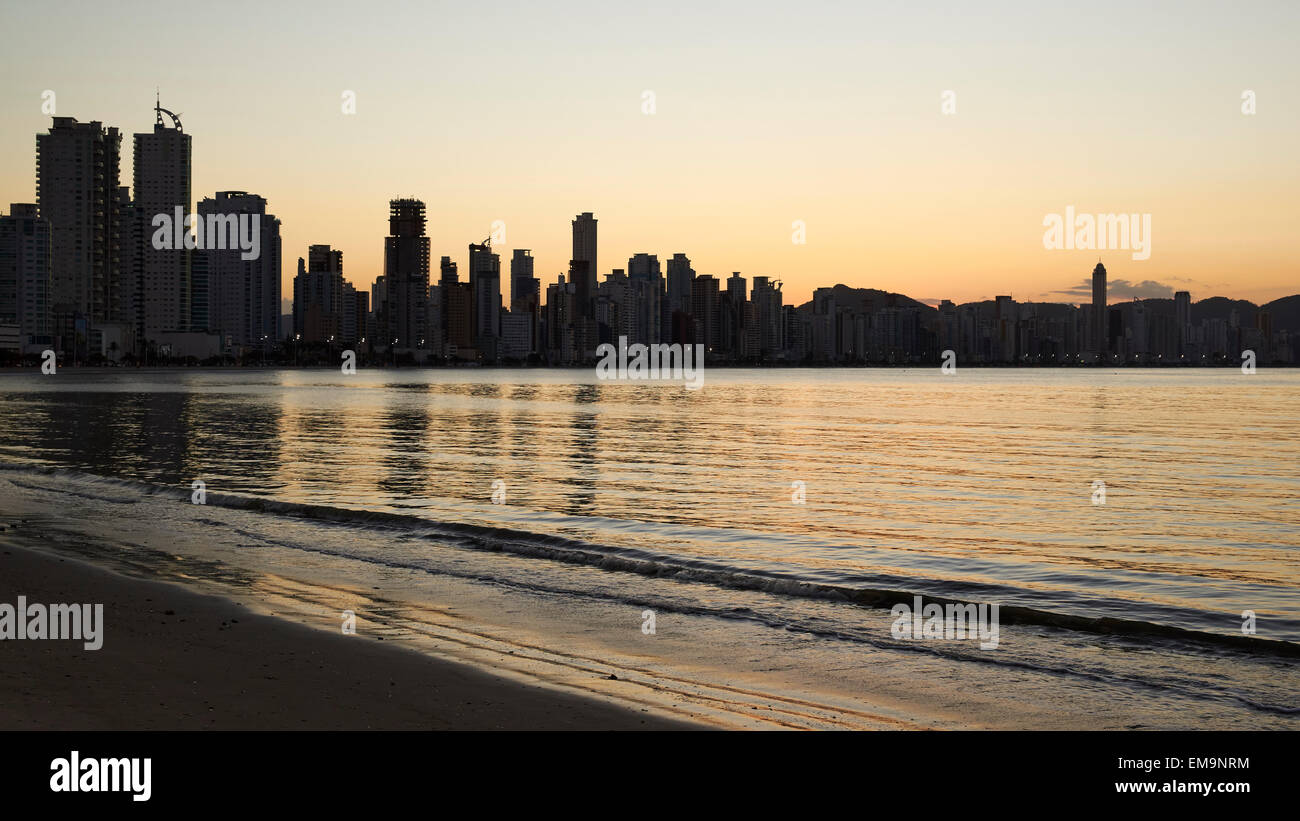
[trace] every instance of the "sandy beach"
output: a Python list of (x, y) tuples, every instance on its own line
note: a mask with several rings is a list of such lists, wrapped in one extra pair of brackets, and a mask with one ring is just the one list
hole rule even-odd
[(81, 562), (20, 549), (0, 537), (0, 602), (14, 603), (21, 594), (30, 602), (104, 603), (106, 637), (102, 649), (91, 652), (75, 641), (0, 641), (0, 730), (375, 729), (400, 730), (583, 730), (690, 729), (692, 725), (643, 712), (504, 680), (461, 664), (443, 661), (368, 637), (337, 635), (248, 611), (246, 607), (218, 597), (196, 594), (172, 584), (128, 578)]

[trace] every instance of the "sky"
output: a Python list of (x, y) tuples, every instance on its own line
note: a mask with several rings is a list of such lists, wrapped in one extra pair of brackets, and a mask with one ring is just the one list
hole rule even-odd
[[(311, 243), (343, 250), (345, 278), (365, 288), (382, 272), (389, 199), (414, 196), (427, 202), (435, 281), (438, 256), (449, 255), (466, 270), (467, 248), (503, 221), (502, 280), (513, 248), (532, 248), (543, 289), (568, 267), (573, 215), (590, 210), (598, 217), (600, 278), (638, 252), (689, 255), (698, 274), (777, 277), (788, 303), (803, 303), (815, 287), (840, 283), (962, 302), (1009, 294), (1020, 300), (1077, 301), (1098, 257), (1109, 269), (1111, 301), (1190, 290), (1194, 300), (1221, 294), (1261, 303), (1300, 291), (1296, 244), (1300, 186), (1300, 2), (882, 3), (769, 2), (339, 3), (73, 3), (44, 1), (0, 6), (6, 41), (0, 59), (0, 210), (35, 199), (35, 135), (49, 128), (48, 90), (59, 115), (101, 121), (124, 131), (122, 183), (131, 182), (130, 134), (152, 130), (155, 88), (193, 139), (192, 191), (196, 200), (222, 189), (258, 192), (282, 223), (284, 293)], [(1046, 249), (1044, 219), (1071, 206), (1078, 213), (1151, 215), (1150, 256), (1135, 260), (1130, 249)], [(347, 91), (355, 93), (355, 114), (342, 111)], [(1254, 92), (1254, 114), (1243, 113), (1245, 91)]]

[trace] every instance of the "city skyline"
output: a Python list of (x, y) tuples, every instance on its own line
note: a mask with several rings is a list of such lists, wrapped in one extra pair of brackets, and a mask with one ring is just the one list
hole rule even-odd
[[(836, 282), (962, 302), (1011, 293), (1019, 299), (1086, 301), (1077, 289), (1088, 252), (1043, 249), (1042, 217), (1073, 206), (1088, 213), (1152, 214), (1155, 250), (1149, 259), (1114, 269), (1113, 296), (1223, 293), (1261, 303), (1295, 292), (1288, 192), (1300, 181), (1292, 155), (1300, 123), (1286, 79), (1300, 74), (1283, 35), (1297, 11), (1281, 3), (1258, 8), (1251, 20), (1215, 19), (1195, 8), (1157, 50), (1135, 32), (1065, 28), (1056, 12), (1025, 10), (1018, 34), (1031, 44), (1000, 54), (988, 44), (1004, 41), (975, 10), (934, 17), (918, 10), (877, 22), (868, 10), (811, 7), (793, 15), (760, 6), (741, 23), (721, 9), (684, 9), (675, 27), (653, 14), (624, 20), (636, 42), (621, 50), (596, 42), (590, 54), (559, 57), (545, 46), (566, 15), (506, 5), (496, 37), (460, 38), (482, 22), (466, 9), (411, 10), (350, 30), (348, 13), (325, 5), (308, 30), (293, 26), (263, 66), (231, 60), (221, 44), (263, 37), (230, 19), (206, 21), (208, 38), (189, 38), (186, 21), (138, 20), (129, 32), (109, 9), (79, 11), (79, 19), (106, 33), (95, 54), (113, 53), (114, 38), (150, 44), (123, 56), (110, 89), (54, 33), (61, 17), (18, 8), (5, 10), (15, 29), (34, 32), (0, 59), (12, 81), (1, 93), (8, 114), (0, 133), (0, 189), (4, 203), (34, 201), (30, 136), (48, 127), (50, 114), (103, 122), (126, 133), (145, 131), (156, 87), (194, 135), (192, 192), (249, 191), (264, 197), (281, 220), (289, 259), (322, 242), (344, 251), (358, 280), (371, 281), (383, 270), (383, 212), (394, 193), (425, 198), (431, 246), (446, 253), (487, 236), (498, 219), (508, 229), (498, 251), (529, 248), (543, 282), (567, 270), (571, 250), (564, 220), (589, 210), (602, 218), (604, 259), (686, 251), (698, 271), (724, 277), (733, 270), (780, 278), (791, 301), (805, 302), (818, 285)], [(423, 62), (375, 59), (387, 36), (439, 31), (447, 45)], [(735, 31), (707, 66), (632, 57), (698, 53), (725, 20)], [(857, 66), (817, 55), (826, 40), (871, 42)], [(322, 36), (345, 31), (326, 71), (305, 71)], [(1161, 19), (1156, 11), (1117, 6), (1140, 31)], [(1022, 64), (1050, 53), (1052, 70), (1027, 78)], [(1241, 95), (1248, 89), (1259, 98), (1257, 114), (1243, 114)], [(1215, 45), (1244, 38), (1258, 42), (1229, 54)], [(804, 222), (807, 244), (790, 242), (795, 220)], [(1119, 81), (1130, 70), (1145, 78), (1138, 89)], [(788, 61), (758, 60), (774, 44)], [(123, 180), (133, 175), (130, 151), (122, 152)], [(188, 67), (205, 63), (222, 67), (218, 77)], [(285, 265), (280, 289), (290, 293), (292, 269)], [(930, 46), (914, 54), (904, 44), (919, 40)], [(954, 113), (942, 109), (948, 90), (954, 93)], [(356, 114), (341, 110), (350, 91)]]
[[(919, 300), (907, 294), (842, 285), (816, 287), (810, 301), (785, 305), (781, 279), (763, 275), (727, 277), (696, 273), (688, 254), (676, 252), (663, 269), (657, 254), (637, 253), (602, 279), (593, 273), (599, 251), (596, 215), (583, 211), (570, 222), (573, 254), (567, 270), (543, 290), (530, 249), (513, 249), (508, 302), (502, 299), (501, 254), (492, 247), (504, 225), (480, 243), (468, 243), (468, 283), (459, 283), (457, 262), (442, 255), (439, 281), (433, 282), (425, 201), (408, 197), (390, 200), (384, 271), (369, 286), (343, 278), (343, 251), (315, 243), (298, 262), (289, 311), (280, 310), (280, 222), (257, 193), (221, 191), (198, 202), (198, 217), (241, 224), (231, 246), (181, 248), (179, 224), (190, 209), (190, 140), (179, 117), (155, 102), (154, 132), (135, 135), (134, 187), (120, 186), (120, 130), (57, 116), (46, 134), (38, 134), (37, 179), (43, 205), (12, 204), (13, 216), (0, 219), (0, 314), (5, 346), (29, 355), (49, 345), (77, 360), (167, 357), (241, 357), (251, 350), (282, 353), (281, 342), (349, 344), (368, 354), (433, 361), (530, 362), (565, 365), (589, 362), (599, 346), (619, 338), (645, 343), (700, 343), (716, 362), (920, 364), (954, 352), (977, 363), (1062, 363), (1088, 361), (1221, 363), (1238, 351), (1256, 350), (1266, 364), (1295, 363), (1296, 311), (1291, 299), (1278, 300), (1277, 322), (1267, 306), (1240, 300), (1216, 317), (1199, 310), (1189, 291), (1175, 291), (1171, 307), (1134, 298), (1130, 308), (1114, 307), (1107, 270), (1099, 259), (1086, 286), (1091, 302), (1016, 301), (1010, 293), (972, 302)], [(1098, 235), (1127, 226), (1128, 215), (1097, 215)], [(46, 253), (31, 239), (47, 234), (53, 238)], [(34, 335), (41, 326), (53, 329), (48, 338)]]

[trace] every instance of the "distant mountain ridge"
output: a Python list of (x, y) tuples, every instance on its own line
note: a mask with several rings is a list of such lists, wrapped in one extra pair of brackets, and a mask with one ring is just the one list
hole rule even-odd
[[(1237, 310), (1239, 322), (1245, 326), (1254, 326), (1258, 311), (1268, 311), (1273, 330), (1287, 330), (1293, 333), (1300, 333), (1300, 293), (1274, 300), (1261, 306), (1249, 301), (1216, 296), (1193, 302), (1191, 306), (1191, 320), (1194, 325), (1209, 319), (1229, 320), (1233, 310)], [(859, 311), (880, 309), (886, 307), (912, 307), (927, 315), (937, 312), (936, 308), (904, 294), (871, 288), (854, 288), (839, 283), (831, 288), (836, 305), (851, 307)], [(1127, 308), (1136, 302), (1155, 313), (1174, 314), (1174, 300), (1170, 298), (1151, 298), (1115, 303), (1111, 303), (1111, 307)], [(1017, 304), (1034, 304), (1041, 313), (1049, 316), (1056, 313), (1064, 313), (1073, 308), (1073, 303), (1057, 302), (1020, 302)], [(995, 304), (992, 299), (959, 304), (959, 308), (974, 306), (991, 310)], [(813, 311), (813, 299), (795, 307), (800, 313)]]
[[(852, 307), (858, 310), (866, 310), (869, 304), (874, 311), (886, 307), (912, 307), (935, 313), (937, 309), (906, 295), (869, 288), (854, 288), (841, 284), (836, 284), (832, 289), (836, 305)], [(800, 311), (812, 311), (813, 299), (795, 308)]]

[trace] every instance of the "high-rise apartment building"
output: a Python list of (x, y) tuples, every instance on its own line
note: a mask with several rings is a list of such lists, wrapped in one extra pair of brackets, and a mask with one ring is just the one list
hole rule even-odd
[(638, 253), (629, 259), (627, 274), (629, 301), (627, 308), (633, 330), (628, 341), (646, 344), (654, 344), (662, 341), (663, 305), (664, 284), (657, 255)]
[(721, 339), (721, 326), (719, 310), (719, 284), (717, 279), (710, 275), (704, 275), (696, 278), (693, 283), (692, 294), (692, 311), (695, 321), (695, 343), (706, 345), (706, 351), (715, 352), (719, 350)]
[(51, 329), (58, 347), (81, 360), (100, 348), (98, 331), (102, 323), (124, 320), (130, 309), (129, 284), (122, 282), (118, 244), (122, 237), (119, 192), (121, 136), (116, 128), (106, 128), (98, 121), (80, 123), (72, 117), (55, 117), (48, 133), (37, 135), (36, 185), (38, 214), (49, 223), (51, 234)]
[(534, 260), (529, 249), (514, 249), (510, 264), (511, 292), (509, 307), (511, 311), (519, 311), (524, 306), (537, 303), (540, 292), (540, 282), (534, 275)]
[[(157, 340), (160, 333), (190, 330), (192, 292), (190, 251), (169, 241), (164, 248), (155, 248), (155, 236), (169, 227), (174, 235), (186, 226), (175, 226), (178, 212), (182, 221), (191, 214), (191, 137), (184, 132), (178, 117), (156, 105), (156, 119), (153, 132), (134, 134), (133, 198), (136, 219), (141, 222), (136, 302), (139, 307), (137, 334), (142, 344)], [(164, 123), (163, 114), (169, 114), (171, 125)]]
[(500, 256), (491, 251), (490, 238), (480, 244), (469, 244), (469, 279), (473, 302), (472, 324), (474, 344), (484, 362), (492, 363), (498, 360), (501, 332), (500, 322), (501, 304), (500, 277)]
[(10, 205), (10, 214), (0, 217), (0, 324), (18, 327), (18, 352), (31, 352), (53, 344), (51, 329), (52, 235), (49, 220), (39, 217), (36, 204), (17, 203)]
[(415, 199), (395, 199), (390, 202), (389, 235), (385, 240), (385, 274), (388, 292), (387, 321), (388, 338), (382, 341), (397, 348), (416, 348), (429, 346), (428, 322), (430, 254), (429, 239), (426, 234), (425, 203)]
[[(207, 224), (220, 225), (228, 234), (218, 249), (210, 236), (207, 248), (195, 251), (192, 262), (193, 300), (196, 305), (201, 302), (200, 291), (206, 286), (206, 325), (198, 325), (202, 312), (196, 309), (191, 312), (193, 327), (221, 335), (223, 346), (268, 349), (280, 340), (278, 320), (281, 292), (281, 255), (280, 220), (268, 213), (266, 200), (258, 195), (240, 191), (224, 191), (199, 201), (197, 208), (198, 217)], [(258, 253), (256, 258), (246, 259), (238, 241), (230, 242), (230, 231), (239, 232), (258, 231)]]
[(672, 258), (667, 261), (666, 298), (668, 310), (676, 312), (689, 313), (691, 309), (691, 287), (696, 272), (692, 269), (690, 260), (685, 253), (675, 253)]
[[(510, 310), (512, 314), (528, 317), (528, 347), (527, 354), (538, 353), (540, 322), (540, 280), (534, 276), (534, 260), (529, 249), (516, 249), (513, 253), (511, 261), (511, 297)], [(513, 320), (518, 325), (522, 320)]]
[(460, 351), (473, 349), (473, 304), (472, 293), (468, 284), (459, 282), (458, 265), (448, 256), (442, 256), (440, 262), (440, 281), (442, 320), (442, 338), (449, 356), (454, 348), (458, 356)]
[[(576, 216), (572, 222), (572, 262), (586, 263), (585, 267), (581, 266), (571, 267), (571, 277), (570, 282), (574, 287), (575, 312), (578, 317), (591, 318), (593, 300), (595, 296), (598, 273), (597, 254), (597, 222), (592, 212), (585, 212)], [(572, 279), (575, 271), (579, 279)]]
[(1108, 337), (1107, 284), (1107, 276), (1105, 266), (1099, 261), (1092, 274), (1092, 312), (1093, 324), (1091, 344), (1091, 349), (1103, 357), (1109, 353)]
[(1176, 333), (1178, 340), (1178, 352), (1185, 355), (1190, 349), (1192, 329), (1191, 318), (1191, 297), (1189, 291), (1177, 291), (1174, 296)]
[(761, 359), (768, 360), (779, 357), (785, 346), (784, 331), (782, 316), (783, 304), (782, 283), (765, 276), (754, 276), (751, 299), (755, 307), (756, 318), (758, 325), (758, 355)]
[(342, 340), (343, 316), (343, 270), (342, 251), (334, 250), (328, 245), (311, 245), (307, 261), (300, 257), (298, 261), (298, 272), (294, 281), (294, 332), (304, 343), (330, 343)]

